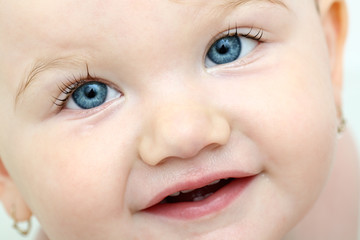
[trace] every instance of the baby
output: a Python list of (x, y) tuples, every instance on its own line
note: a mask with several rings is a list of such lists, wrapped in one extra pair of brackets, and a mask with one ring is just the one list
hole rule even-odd
[(345, 3), (341, 0), (187, 0), (1, 0), (0, 5), (0, 198), (20, 233), (29, 230), (18, 222), (28, 222), (33, 214), (40, 222), (43, 231), (39, 239), (65, 240), (196, 239), (286, 240), (305, 239), (356, 239), (356, 160), (353, 149), (335, 151), (340, 147), (351, 148), (347, 134), (337, 143), (344, 126), (341, 113), (342, 55), (347, 25)]

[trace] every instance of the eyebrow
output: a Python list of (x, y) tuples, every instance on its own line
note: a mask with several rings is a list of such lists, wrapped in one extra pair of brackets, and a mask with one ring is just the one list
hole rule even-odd
[(286, 4), (281, 0), (228, 0), (226, 3), (222, 4), (222, 7), (227, 8), (235, 8), (239, 6), (254, 2), (265, 2), (273, 4), (276, 4), (281, 6), (287, 8)]
[(16, 95), (15, 101), (16, 105), (18, 101), (20, 97), (24, 92), (37, 78), (39, 74), (46, 71), (46, 70), (53, 69), (60, 69), (70, 67), (79, 67), (86, 66), (87, 64), (86, 58), (77, 56), (67, 56), (69, 57), (52, 58), (48, 58), (40, 59), (36, 60), (32, 66), (30, 71), (26, 74), (25, 81), (23, 81), (20, 85)]
[[(288, 9), (287, 5), (281, 0), (223, 0), (224, 3), (218, 4), (219, 5), (215, 8), (219, 8), (232, 9), (249, 3), (258, 2), (265, 2), (279, 5), (287, 9)], [(185, 3), (189, 4), (194, 3), (192, 0), (169, 0), (176, 3)], [(197, 2), (196, 0), (195, 3)], [(208, 1), (210, 0), (206, 0)]]

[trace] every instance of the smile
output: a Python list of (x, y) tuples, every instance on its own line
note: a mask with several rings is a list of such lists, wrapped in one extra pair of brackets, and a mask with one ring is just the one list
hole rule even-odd
[(183, 190), (173, 192), (160, 199), (160, 201), (158, 196), (146, 209), (142, 210), (148, 213), (170, 218), (187, 220), (196, 219), (211, 214), (216, 213), (227, 207), (229, 205), (242, 193), (255, 177), (256, 176), (245, 176), (247, 177), (233, 178), (233, 177), (218, 179), (196, 188), (186, 188)]
[(230, 178), (227, 178), (229, 179), (222, 179), (216, 180), (213, 182), (203, 187), (195, 189), (183, 190), (170, 195), (160, 202), (160, 204), (170, 203), (189, 202), (195, 202), (203, 200), (209, 197), (217, 191), (229, 183), (234, 179)]

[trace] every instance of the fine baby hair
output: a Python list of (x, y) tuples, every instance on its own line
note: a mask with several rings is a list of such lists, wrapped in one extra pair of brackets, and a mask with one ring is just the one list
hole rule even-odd
[(31, 219), (36, 217), (40, 227), (36, 240), (81, 240), (184, 239), (199, 240), (222, 239), (259, 240), (342, 239), (356, 239), (358, 195), (356, 152), (342, 113), (342, 58), (347, 29), (347, 14), (344, 0), (86, 0), (2, 0), (0, 6), (0, 199), (7, 213), (14, 221), (14, 227), (20, 234), (27, 235), (32, 227)]

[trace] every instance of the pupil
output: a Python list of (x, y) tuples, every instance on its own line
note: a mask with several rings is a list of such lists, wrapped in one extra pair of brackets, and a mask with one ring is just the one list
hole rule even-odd
[(220, 48), (217, 48), (217, 51), (221, 54), (226, 54), (229, 50), (228, 46), (225, 46), (225, 44), (222, 44)]
[(96, 97), (97, 94), (96, 93), (93, 88), (89, 88), (91, 89), (87, 89), (86, 94), (86, 95), (88, 98), (92, 98)]

